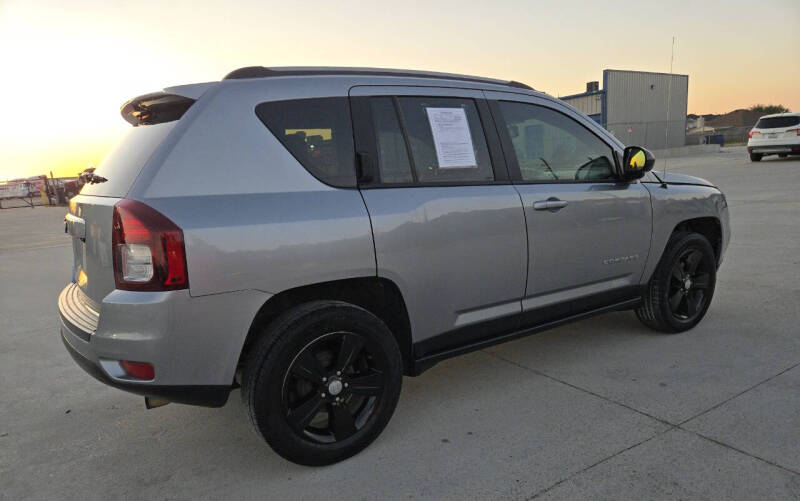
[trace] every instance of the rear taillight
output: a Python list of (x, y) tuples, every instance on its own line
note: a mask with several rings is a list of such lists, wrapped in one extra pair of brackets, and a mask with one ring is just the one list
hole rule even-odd
[(762, 132), (758, 131), (751, 130), (748, 135), (750, 137), (748, 138), (752, 138), (756, 135), (761, 135), (761, 133)]
[(791, 129), (785, 132), (792, 133), (790, 132), (795, 132), (797, 136), (800, 136), (800, 128), (796, 129)]
[(113, 214), (112, 241), (116, 288), (121, 290), (158, 291), (182, 289), (188, 288), (188, 280), (183, 233), (181, 229), (162, 214), (141, 202), (125, 199), (115, 205)]

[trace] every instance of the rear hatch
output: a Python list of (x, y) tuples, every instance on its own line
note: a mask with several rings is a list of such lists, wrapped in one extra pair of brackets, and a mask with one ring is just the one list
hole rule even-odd
[(751, 139), (778, 143), (782, 143), (788, 140), (795, 142), (798, 138), (798, 127), (800, 127), (800, 116), (782, 116), (764, 117), (760, 118), (751, 133)]
[(88, 178), (80, 193), (70, 201), (69, 213), (66, 217), (66, 230), (72, 237), (74, 259), (73, 280), (80, 289), (82, 298), (97, 312), (104, 297), (115, 289), (112, 246), (112, 223), (114, 207), (129, 192), (141, 170), (177, 124), (179, 119), (195, 100), (162, 92), (139, 97), (126, 103), (122, 109), (123, 118), (134, 125)]

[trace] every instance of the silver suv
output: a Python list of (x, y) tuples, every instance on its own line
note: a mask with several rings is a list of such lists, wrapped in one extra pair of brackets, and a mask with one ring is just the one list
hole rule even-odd
[(633, 309), (644, 324), (663, 332), (682, 332), (698, 324), (711, 303), (717, 270), (730, 238), (725, 196), (708, 181), (684, 175), (650, 173), (654, 159), (644, 148), (627, 147), (589, 118), (559, 100), (516, 82), (436, 73), (364, 69), (246, 67), (218, 82), (173, 87), (130, 100), (120, 112), (132, 126), (127, 136), (90, 176), (80, 194), (71, 200), (65, 224), (74, 246), (73, 278), (58, 298), (62, 341), (79, 366), (108, 385), (146, 396), (148, 407), (170, 402), (222, 407), (232, 389), (239, 386), (254, 427), (279, 455), (301, 464), (320, 465), (342, 460), (367, 446), (384, 429), (397, 403), (403, 375), (415, 376), (443, 359), (608, 311)]

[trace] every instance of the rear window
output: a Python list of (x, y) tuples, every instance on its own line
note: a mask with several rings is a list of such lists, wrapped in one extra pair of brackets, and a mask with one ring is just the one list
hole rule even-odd
[(354, 187), (356, 183), (353, 135), (347, 98), (339, 97), (277, 101), (262, 103), (256, 107), (256, 113), (259, 118), (293, 156), (316, 178), (329, 185), (341, 187)]
[(800, 125), (800, 116), (781, 116), (779, 117), (760, 118), (755, 127), (760, 129), (783, 128)]
[(139, 173), (156, 149), (173, 129), (178, 122), (174, 121), (171, 122), (151, 125), (132, 127), (114, 149), (109, 152), (95, 170), (94, 175), (107, 179), (105, 182), (93, 184), (85, 184), (80, 193), (84, 195), (115, 197), (123, 197), (127, 194)]

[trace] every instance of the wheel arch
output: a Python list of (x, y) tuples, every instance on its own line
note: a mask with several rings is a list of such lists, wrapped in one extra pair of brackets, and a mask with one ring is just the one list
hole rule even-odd
[(693, 232), (703, 235), (710, 243), (714, 251), (717, 263), (719, 266), (722, 250), (722, 226), (719, 218), (712, 216), (684, 220), (676, 225), (671, 234), (679, 232)]
[(256, 314), (249, 329), (239, 357), (237, 373), (239, 373), (248, 353), (260, 331), (260, 327), (267, 324), (287, 309), (310, 301), (321, 300), (336, 300), (350, 303), (370, 311), (384, 322), (393, 334), (401, 351), (404, 375), (413, 375), (412, 339), (411, 329), (405, 302), (399, 289), (392, 281), (382, 277), (360, 277), (312, 284), (285, 290), (273, 296), (263, 304)]
[[(664, 200), (653, 197), (654, 207), (654, 225), (651, 243), (651, 249), (641, 279), (641, 284), (649, 283), (656, 268), (666, 251), (670, 240), (673, 235), (680, 232), (692, 232), (701, 234), (709, 241), (715, 254), (715, 258), (718, 268), (720, 266), (726, 245), (726, 234), (722, 219), (723, 213), (717, 213), (716, 207), (712, 206), (709, 199), (702, 200), (704, 207), (694, 207), (691, 215), (683, 202), (679, 200)], [(683, 213), (673, 214), (669, 213), (679, 211)], [(708, 209), (701, 212), (697, 214), (700, 209)]]

